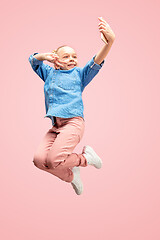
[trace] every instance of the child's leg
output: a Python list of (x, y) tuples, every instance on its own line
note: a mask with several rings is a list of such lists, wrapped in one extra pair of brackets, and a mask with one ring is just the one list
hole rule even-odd
[[(58, 119), (59, 121), (59, 126), (60, 126), (57, 131), (59, 133), (56, 138), (53, 144), (48, 153), (46, 163), (48, 167), (47, 171), (53, 174), (63, 180), (67, 182), (71, 182), (73, 179), (73, 175), (72, 168), (75, 166), (81, 166), (86, 167), (87, 163), (86, 159), (83, 155), (83, 154), (72, 153), (74, 149), (80, 141), (82, 138), (84, 131), (85, 124), (83, 118), (79, 117), (73, 117), (75, 118), (65, 119)], [(53, 132), (55, 130), (54, 126), (53, 128)]]
[(53, 127), (47, 132), (39, 146), (34, 156), (34, 161), (35, 166), (52, 174), (67, 182), (71, 182), (73, 179), (73, 175), (72, 168), (75, 166), (83, 166), (83, 167), (87, 166), (87, 162), (85, 157), (81, 154), (72, 153), (77, 144), (79, 143), (83, 135), (84, 131), (84, 122), (83, 118), (79, 117), (67, 119), (58, 118), (57, 121), (56, 127)]
[(48, 152), (49, 152), (51, 147), (57, 136), (57, 133), (52, 131), (54, 130), (51, 128), (45, 135), (39, 145), (34, 155), (33, 162), (35, 165), (37, 167), (43, 170), (47, 170), (48, 168), (46, 161), (47, 159)]

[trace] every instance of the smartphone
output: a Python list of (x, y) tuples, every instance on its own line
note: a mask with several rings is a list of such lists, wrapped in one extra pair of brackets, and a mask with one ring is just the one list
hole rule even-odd
[(106, 44), (108, 44), (108, 43), (103, 33), (101, 33), (101, 37), (102, 41)]

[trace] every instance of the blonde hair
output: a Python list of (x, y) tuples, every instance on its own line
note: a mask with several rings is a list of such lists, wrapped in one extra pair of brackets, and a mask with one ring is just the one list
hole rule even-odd
[(59, 47), (58, 48), (53, 50), (52, 52), (57, 54), (57, 53), (59, 49), (67, 46), (68, 48), (68, 45), (63, 45)]

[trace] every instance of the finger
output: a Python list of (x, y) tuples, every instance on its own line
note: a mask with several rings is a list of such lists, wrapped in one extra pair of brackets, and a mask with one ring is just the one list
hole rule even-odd
[(61, 63), (65, 63), (65, 61), (58, 59), (56, 60)]
[(57, 69), (61, 68), (56, 64), (54, 63), (55, 68)]
[(100, 33), (105, 33), (105, 31), (103, 29), (98, 31), (102, 32)]
[(98, 17), (98, 19), (102, 22), (106, 24), (108, 24), (102, 17)]
[(111, 31), (109, 30), (111, 29), (106, 26), (100, 26), (98, 27), (100, 31), (100, 29), (103, 29), (107, 31)]
[(63, 65), (57, 61), (56, 60), (56, 65), (63, 67)]
[(101, 38), (104, 43), (108, 45), (108, 39), (104, 37), (104, 35), (101, 31)]
[(99, 20), (103, 22), (107, 22), (101, 17), (98, 17)]
[(54, 59), (62, 63), (66, 63), (64, 62), (66, 61), (60, 60), (58, 55), (54, 55)]
[(103, 17), (98, 17), (99, 20), (104, 21), (105, 21)]
[(103, 29), (98, 30), (102, 33), (105, 33), (107, 31)]
[(100, 23), (99, 22), (98, 27), (101, 26), (107, 27), (110, 28), (110, 25), (107, 23)]
[(106, 24), (102, 23), (98, 24), (98, 28), (99, 27), (103, 26), (106, 27)]
[(56, 54), (52, 54), (53, 59), (54, 58), (58, 58), (58, 57)]
[(101, 22), (97, 25), (105, 25), (105, 23), (103, 22)]
[(107, 25), (108, 23), (104, 21), (101, 21), (101, 23), (100, 21), (98, 25), (103, 24)]
[(107, 30), (106, 27), (99, 27), (99, 30)]

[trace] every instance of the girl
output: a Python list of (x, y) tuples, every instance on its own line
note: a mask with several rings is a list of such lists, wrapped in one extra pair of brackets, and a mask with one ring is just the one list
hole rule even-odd
[[(35, 53), (29, 56), (29, 61), (33, 69), (44, 82), (45, 105), (46, 111), (45, 117), (49, 117), (52, 121), (52, 127), (45, 135), (37, 149), (34, 155), (33, 161), (35, 166), (56, 176), (62, 180), (70, 183), (78, 196), (83, 193), (83, 184), (80, 177), (80, 170), (79, 166), (86, 167), (87, 165), (91, 165), (98, 169), (102, 168), (102, 161), (91, 146), (84, 146), (81, 154), (73, 153), (73, 151), (76, 146), (81, 140), (84, 133), (85, 123), (83, 112), (84, 108), (83, 109), (82, 93), (84, 89), (101, 69), (104, 63), (104, 59), (107, 55), (115, 39), (115, 35), (107, 22), (101, 17), (99, 25), (99, 29), (102, 39), (105, 44), (99, 52), (82, 68), (78, 67), (77, 55), (74, 49), (68, 46), (64, 45), (49, 53)], [(45, 60), (54, 64), (54, 68), (42, 62)]]

